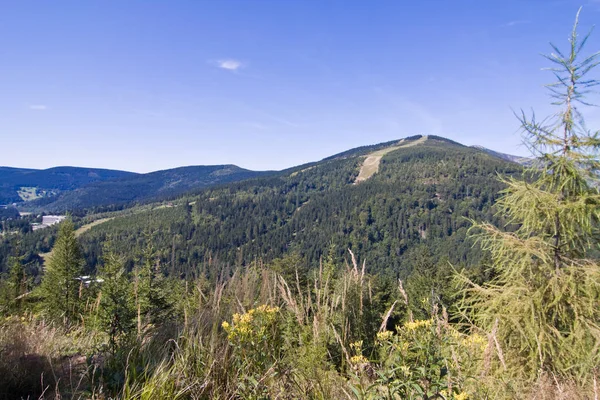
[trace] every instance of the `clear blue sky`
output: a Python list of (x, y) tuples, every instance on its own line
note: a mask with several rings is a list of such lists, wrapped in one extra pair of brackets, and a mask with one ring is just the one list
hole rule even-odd
[[(542, 85), (552, 80), (551, 74), (540, 69), (549, 65), (539, 54), (549, 52), (550, 40), (564, 49), (578, 6), (583, 5), (581, 32), (600, 20), (600, 0), (371, 1), (269, 0), (59, 1), (0, 0), (0, 165), (38, 168), (65, 165), (112, 168), (143, 172), (185, 165), (233, 163), (251, 169), (279, 169), (316, 160), (353, 147), (396, 139), (415, 134), (437, 134), (469, 145), (478, 144), (509, 153), (525, 154), (512, 109), (534, 108), (539, 115), (551, 111)], [(598, 109), (587, 112), (588, 125), (597, 129), (600, 122)], [(600, 50), (600, 31), (591, 37), (587, 50)]]

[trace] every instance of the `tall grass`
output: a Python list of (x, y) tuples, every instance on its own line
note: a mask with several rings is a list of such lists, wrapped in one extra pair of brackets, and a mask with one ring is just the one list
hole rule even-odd
[(376, 280), (365, 272), (366, 267), (349, 254), (349, 261), (342, 266), (326, 261), (305, 279), (292, 272), (287, 279), (260, 263), (229, 274), (224, 273), (212, 283), (202, 278), (189, 283), (178, 305), (183, 311), (181, 320), (160, 325), (145, 324), (114, 352), (106, 346), (107, 337), (93, 334), (93, 326), (66, 331), (32, 317), (7, 320), (0, 325), (0, 398), (144, 399), (420, 399), (429, 398), (452, 399), (480, 398), (593, 399), (597, 394), (596, 382), (584, 387), (546, 375), (527, 387), (507, 376), (506, 382), (494, 382), (488, 368), (498, 368), (494, 332), (462, 331), (449, 323), (445, 309), (433, 304), (430, 319), (414, 321), (407, 308), (410, 301), (400, 282), (385, 302), (379, 301)]

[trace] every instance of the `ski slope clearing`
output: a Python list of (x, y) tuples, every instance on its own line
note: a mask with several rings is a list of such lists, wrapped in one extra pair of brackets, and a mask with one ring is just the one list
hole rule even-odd
[(407, 142), (403, 138), (396, 146), (392, 146), (379, 150), (367, 155), (359, 172), (359, 174), (355, 180), (354, 184), (357, 184), (368, 179), (378, 171), (380, 162), (383, 156), (393, 151), (403, 148), (410, 147), (423, 143), (427, 140), (427, 136), (422, 136), (421, 138)]

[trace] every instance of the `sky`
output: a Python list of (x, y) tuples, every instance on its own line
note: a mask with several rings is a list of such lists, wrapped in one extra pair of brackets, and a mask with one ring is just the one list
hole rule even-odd
[[(511, 154), (526, 155), (514, 110), (533, 110), (540, 116), (554, 112), (543, 85), (552, 81), (551, 72), (541, 70), (550, 65), (540, 54), (551, 52), (549, 41), (564, 49), (578, 8), (583, 5), (579, 32), (585, 32), (600, 20), (600, 0), (423, 0), (419, 1), (285, 0), (143, 0), (62, 1), (0, 0), (0, 166), (43, 168), (69, 165), (145, 172), (187, 165), (234, 164), (254, 170), (277, 170), (320, 159), (351, 148), (420, 134), (444, 136), (468, 145), (479, 145)], [(600, 109), (585, 109), (589, 128), (600, 127)], [(600, 50), (600, 32), (594, 33), (587, 44), (588, 52)]]

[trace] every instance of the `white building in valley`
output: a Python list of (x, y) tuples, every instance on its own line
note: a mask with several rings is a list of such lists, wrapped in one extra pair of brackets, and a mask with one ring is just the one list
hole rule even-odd
[(66, 216), (56, 216), (50, 215), (48, 216), (43, 216), (42, 219), (42, 223), (40, 224), (32, 224), (32, 228), (34, 231), (36, 230), (45, 228), (59, 223), (65, 219), (66, 219)]
[(66, 216), (43, 216), (42, 219), (42, 225), (53, 226), (51, 225), (57, 224), (66, 219)]

